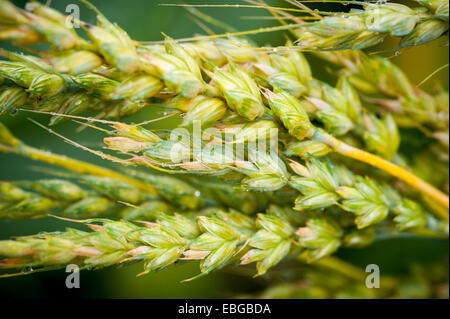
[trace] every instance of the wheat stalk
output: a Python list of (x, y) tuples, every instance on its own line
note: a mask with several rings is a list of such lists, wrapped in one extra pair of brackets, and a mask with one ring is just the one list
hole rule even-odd
[[(303, 250), (302, 257), (312, 261), (332, 253), (342, 245), (354, 246), (347, 234), (354, 237), (349, 229), (345, 230), (336, 221), (324, 216), (319, 216), (309, 219), (306, 225), (295, 232), (295, 226), (298, 221), (281, 208), (273, 206), (264, 214), (258, 214), (256, 219), (233, 210), (228, 211), (214, 210), (213, 215), (202, 215), (195, 218), (177, 214), (171, 216), (160, 212), (154, 222), (144, 222), (144, 226), (125, 221), (115, 221), (104, 219), (93, 219), (82, 221), (94, 232), (86, 232), (74, 229), (68, 229), (64, 232), (46, 233), (9, 240), (0, 241), (0, 255), (4, 257), (1, 266), (7, 268), (43, 267), (51, 269), (64, 266), (69, 263), (78, 263), (84, 268), (100, 268), (135, 261), (144, 261), (144, 269), (143, 274), (166, 267), (178, 260), (200, 260), (200, 276), (229, 265), (257, 262), (257, 274), (261, 275), (289, 255), (298, 253), (299, 249)], [(368, 244), (374, 239), (371, 237), (359, 242), (358, 245)]]
[(127, 174), (145, 183), (150, 183), (156, 191), (151, 193), (144, 192), (135, 186), (115, 178), (90, 175), (73, 175), (57, 171), (46, 172), (62, 177), (69, 177), (90, 188), (86, 189), (71, 181), (58, 178), (33, 181), (0, 182), (0, 219), (26, 219), (47, 217), (50, 212), (54, 215), (70, 218), (114, 217), (129, 220), (145, 220), (153, 217), (156, 212), (168, 213), (177, 210), (186, 212), (198, 210), (207, 207), (219, 207), (223, 206), (240, 207), (244, 213), (251, 214), (264, 207), (272, 201), (263, 194), (251, 193), (237, 189), (229, 184), (220, 184), (216, 181), (209, 181), (206, 188), (203, 181), (190, 180), (186, 181), (170, 176), (139, 172), (131, 169), (126, 171)]
[[(339, 198), (345, 199), (342, 204), (343, 209), (356, 213), (359, 217), (355, 221), (358, 227), (364, 228), (385, 219), (390, 209), (398, 215), (396, 220), (400, 229), (405, 229), (424, 226), (427, 218), (418, 204), (403, 198), (392, 189), (384, 189), (371, 180), (353, 176), (349, 171), (331, 164), (325, 164), (314, 158), (307, 160), (308, 168), (291, 160), (290, 166), (298, 176), (289, 172), (283, 161), (274, 154), (268, 156), (264, 151), (248, 149), (248, 160), (234, 159), (233, 154), (227, 156), (219, 150), (213, 155), (192, 151), (189, 145), (185, 145), (184, 158), (193, 161), (184, 161), (177, 166), (165, 161), (170, 159), (162, 146), (170, 142), (165, 140), (144, 144), (139, 148), (134, 147), (137, 143), (129, 136), (125, 144), (122, 136), (104, 139), (110, 148), (126, 153), (131, 150), (136, 154), (128, 161), (136, 163), (150, 163), (175, 170), (184, 170), (191, 173), (224, 174), (230, 173), (231, 169), (247, 176), (239, 182), (247, 189), (259, 191), (275, 191), (289, 185), (298, 190), (304, 195), (298, 198), (295, 208), (299, 210), (307, 210), (327, 207), (336, 203)], [(390, 199), (383, 196), (387, 193), (391, 194)], [(115, 143), (118, 138), (121, 143)], [(312, 156), (308, 154), (306, 158)]]
[[(72, 182), (60, 179), (44, 179), (31, 182), (23, 181), (14, 183), (8, 182), (0, 182), (0, 200), (1, 206), (0, 219), (29, 219), (46, 217), (51, 212), (56, 215), (71, 218), (88, 218), (116, 216), (126, 219), (139, 217), (145, 219), (146, 214), (150, 216), (156, 212), (167, 212), (171, 209), (168, 204), (153, 195), (143, 193), (137, 188), (122, 181), (105, 177), (85, 176), (80, 179), (94, 189), (86, 190)], [(138, 215), (122, 205), (115, 202), (125, 202), (142, 207)]]

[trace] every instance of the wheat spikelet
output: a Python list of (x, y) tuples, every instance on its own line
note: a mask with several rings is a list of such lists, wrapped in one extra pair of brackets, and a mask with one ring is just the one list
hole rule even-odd
[(373, 46), (385, 40), (386, 36), (401, 37), (400, 47), (419, 45), (435, 40), (445, 34), (448, 29), (448, 3), (444, 1), (421, 1), (427, 8), (413, 10), (405, 5), (394, 3), (374, 4), (370, 3), (364, 4), (362, 10), (352, 10), (348, 13), (325, 17), (321, 20), (307, 25), (296, 32), (299, 37), (296, 44), (303, 48), (317, 50), (362, 49)]
[(396, 66), (388, 59), (377, 56), (369, 56), (359, 51), (342, 51), (344, 52), (322, 53), (317, 53), (318, 56), (338, 65), (345, 67), (345, 72), (348, 76), (349, 81), (361, 92), (372, 95), (380, 93), (387, 98), (376, 98), (374, 102), (393, 114), (399, 126), (408, 127), (422, 125), (428, 127), (435, 137), (448, 146), (448, 142), (440, 136), (439, 132), (447, 132), (449, 127), (448, 102), (448, 92), (443, 88), (439, 88), (436, 94), (429, 94), (412, 84), (403, 71)]

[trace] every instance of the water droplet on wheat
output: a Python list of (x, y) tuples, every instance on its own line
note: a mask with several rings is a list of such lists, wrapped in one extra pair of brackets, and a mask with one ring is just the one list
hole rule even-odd
[(23, 273), (32, 272), (34, 269), (31, 267), (25, 267), (21, 269), (22, 274)]

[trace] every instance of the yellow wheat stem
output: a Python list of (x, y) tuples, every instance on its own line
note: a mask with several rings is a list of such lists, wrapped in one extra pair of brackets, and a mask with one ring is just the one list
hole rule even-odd
[(42, 161), (50, 164), (59, 166), (74, 172), (82, 174), (88, 174), (93, 175), (113, 178), (121, 180), (135, 186), (148, 193), (156, 194), (156, 192), (152, 186), (128, 177), (109, 169), (67, 157), (67, 156), (56, 154), (28, 146), (20, 143), (19, 146), (15, 151), (15, 153), (29, 157), (34, 160)]
[(398, 178), (414, 188), (418, 190), (441, 205), (448, 209), (447, 211), (439, 210), (435, 210), (439, 215), (448, 222), (449, 218), (448, 207), (449, 209), (449, 197), (442, 192), (405, 169), (386, 160), (380, 157), (349, 145), (320, 130), (317, 130), (313, 138), (330, 146), (336, 152), (343, 155), (368, 164), (378, 168)]
[(7, 128), (0, 122), (0, 151), (8, 153), (10, 152), (28, 157), (34, 160), (40, 161), (54, 165), (59, 166), (71, 171), (82, 174), (86, 174), (114, 178), (129, 183), (150, 194), (157, 194), (152, 185), (144, 183), (138, 180), (128, 177), (109, 169), (85, 162), (67, 157), (67, 156), (56, 154), (29, 146), (25, 144), (11, 134)]

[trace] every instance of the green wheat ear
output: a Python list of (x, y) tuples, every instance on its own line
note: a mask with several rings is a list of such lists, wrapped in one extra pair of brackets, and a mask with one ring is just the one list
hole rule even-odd
[[(186, 282), (225, 268), (248, 275), (247, 264), (255, 265), (251, 273), (271, 285), (260, 297), (360, 297), (399, 298), (410, 292), (411, 281), (433, 289), (414, 289), (426, 296), (439, 297), (437, 285), (449, 280), (439, 267), (432, 268), (433, 278), (417, 268), (406, 278), (383, 276), (383, 288), (375, 292), (359, 287), (365, 281), (365, 271), (332, 256), (342, 248), (358, 249), (388, 237), (410, 236), (448, 239), (449, 202), (448, 197), (448, 90), (441, 87), (430, 93), (418, 88), (391, 59), (361, 51), (384, 42), (389, 36), (399, 40), (397, 48), (417, 46), (448, 35), (448, 2), (443, 0), (416, 0), (417, 9), (398, 3), (361, 3), (353, 1), (331, 1), (360, 6), (347, 12), (315, 11), (296, 1), (287, 1), (293, 6), (288, 8), (267, 6), (264, 1), (248, 0), (242, 7), (266, 10), (283, 25), (240, 32), (194, 7), (237, 7), (232, 5), (175, 5), (186, 7), (208, 34), (178, 40), (165, 35), (163, 41), (137, 42), (86, 0), (81, 1), (98, 16), (95, 25), (77, 21), (88, 36), (86, 40), (66, 24), (67, 16), (35, 1), (22, 10), (6, 0), (0, 0), (0, 41), (11, 43), (28, 53), (0, 50), (0, 150), (56, 166), (65, 170), (39, 169), (49, 177), (37, 180), (0, 181), (0, 221), (56, 217), (86, 227), (0, 240), (0, 278), (61, 268), (74, 263), (86, 270), (142, 262), (142, 276), (184, 261), (199, 261), (199, 272)], [(67, 119), (104, 134), (105, 152), (85, 146), (32, 119), (40, 127), (79, 148), (112, 162), (115, 167), (107, 168), (29, 146), (14, 136), (1, 120), (10, 115), (22, 112), (49, 114), (51, 127)], [(248, 38), (254, 33), (289, 31), (284, 47), (261, 47)], [(310, 53), (333, 65), (330, 80), (320, 80), (309, 63)], [(166, 127), (162, 130), (150, 130), (146, 124), (176, 115), (183, 115), (179, 128)], [(145, 109), (155, 113), (170, 110), (164, 116), (134, 124), (125, 119)], [(273, 129), (277, 132), (276, 153), (255, 146), (270, 140)], [(202, 129), (214, 132), (199, 141), (193, 134), (199, 122)], [(178, 128), (189, 142), (171, 139)], [(290, 283), (273, 285), (278, 279), (292, 278)], [(30, 46), (43, 43), (50, 48), (44, 51)], [(179, 163), (173, 163), (175, 145), (183, 151), (176, 154)], [(230, 153), (211, 152), (215, 149), (231, 147)], [(227, 33), (216, 35), (210, 27), (218, 27)], [(191, 147), (194, 142), (201, 146), (200, 150)], [(232, 131), (233, 137), (223, 135)]]

